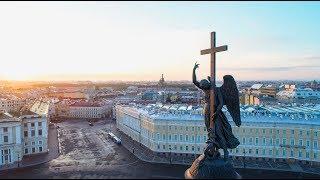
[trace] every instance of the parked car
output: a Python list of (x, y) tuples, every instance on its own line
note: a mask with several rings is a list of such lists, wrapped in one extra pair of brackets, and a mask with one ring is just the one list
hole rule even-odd
[(121, 143), (121, 139), (117, 137), (112, 133), (110, 133), (112, 132), (108, 133), (108, 137), (112, 139), (112, 141), (116, 142), (115, 143), (120, 145)]
[(92, 126), (93, 126), (93, 123), (90, 122), (89, 125)]

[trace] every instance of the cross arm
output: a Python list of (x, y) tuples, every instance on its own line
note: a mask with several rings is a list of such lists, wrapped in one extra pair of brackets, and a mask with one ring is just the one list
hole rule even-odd
[(228, 50), (227, 49), (227, 45), (223, 45), (225, 46), (221, 46), (208, 49), (202, 50), (201, 51), (201, 55), (209, 54), (219, 52)]

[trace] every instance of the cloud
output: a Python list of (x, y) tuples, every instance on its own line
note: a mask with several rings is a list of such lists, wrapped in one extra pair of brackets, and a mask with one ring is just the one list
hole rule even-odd
[(304, 65), (302, 66), (291, 66), (273, 67), (248, 67), (230, 68), (220, 68), (221, 70), (232, 71), (267, 71), (271, 72), (278, 71), (286, 71), (303, 70), (315, 70), (319, 69), (320, 71), (320, 66)]

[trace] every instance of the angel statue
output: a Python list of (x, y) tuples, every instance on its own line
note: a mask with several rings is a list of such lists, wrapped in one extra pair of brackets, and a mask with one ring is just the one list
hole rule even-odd
[(217, 149), (223, 149), (224, 153), (224, 159), (228, 161), (228, 156), (229, 154), (227, 148), (232, 149), (237, 147), (240, 143), (238, 139), (233, 135), (231, 126), (228, 121), (227, 117), (225, 115), (222, 110), (223, 105), (227, 105), (226, 106), (233, 120), (238, 127), (241, 125), (240, 113), (239, 100), (239, 94), (236, 83), (234, 79), (231, 75), (225, 75), (223, 78), (223, 85), (220, 87), (215, 87), (215, 111), (213, 115), (214, 119), (214, 127), (212, 130), (210, 127), (210, 96), (211, 84), (209, 75), (207, 79), (202, 79), (199, 83), (197, 80), (195, 71), (200, 66), (196, 62), (193, 69), (193, 83), (200, 89), (205, 93), (205, 101), (204, 110), (205, 122), (206, 128), (208, 132), (208, 139), (206, 142), (207, 146), (204, 152), (205, 156), (212, 156), (216, 153), (218, 153)]

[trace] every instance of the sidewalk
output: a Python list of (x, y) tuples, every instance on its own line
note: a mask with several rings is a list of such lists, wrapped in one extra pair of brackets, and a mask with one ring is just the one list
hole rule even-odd
[[(9, 165), (11, 166), (6, 166), (0, 167), (0, 171), (13, 169), (22, 168), (33, 166), (45, 163), (49, 161), (58, 157), (59, 156), (59, 152), (58, 135), (56, 127), (50, 126), (49, 125), (48, 134), (48, 146), (49, 152), (27, 156), (24, 156), (20, 162), (14, 162), (16, 163)], [(19, 164), (19, 168), (18, 166)]]

